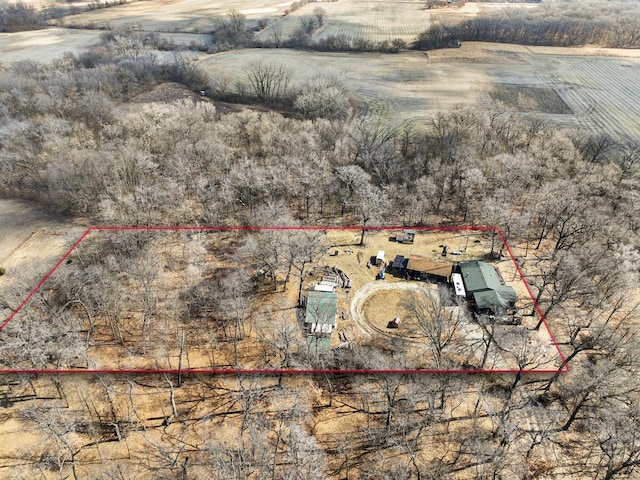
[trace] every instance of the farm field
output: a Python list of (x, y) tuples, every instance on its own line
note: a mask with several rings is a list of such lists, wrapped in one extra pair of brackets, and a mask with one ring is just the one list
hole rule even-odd
[(515, 93), (514, 99), (501, 107), (507, 111), (536, 113), (561, 126), (570, 127), (584, 126), (594, 132), (605, 132), (617, 138), (640, 138), (640, 52), (609, 49), (570, 49), (479, 43), (465, 43), (461, 48), (424, 52), (409, 52), (392, 55), (372, 54), (303, 52), (283, 49), (238, 51), (200, 57), (199, 63), (211, 76), (226, 75), (242, 81), (244, 73), (250, 65), (259, 61), (272, 62), (286, 66), (292, 71), (293, 82), (300, 85), (317, 77), (317, 72), (339, 79), (361, 100), (367, 103), (371, 110), (397, 123), (409, 121), (425, 122), (434, 111), (451, 109), (462, 105), (471, 106), (488, 101), (495, 87), (506, 87)]
[[(442, 369), (441, 358), (433, 365), (430, 341), (399, 302), (401, 298), (436, 298), (444, 287), (389, 274), (383, 282), (375, 281), (380, 267), (371, 266), (367, 259), (384, 249), (390, 262), (398, 254), (428, 259), (444, 265), (485, 258), (499, 237), (488, 232), (419, 231), (412, 245), (391, 241), (399, 231), (368, 231), (363, 246), (357, 230), (240, 232), (185, 230), (181, 231), (97, 230), (90, 232), (23, 309), (4, 327), (0, 361), (4, 369), (89, 370), (157, 370), (226, 371), (234, 369), (293, 370), (354, 368), (347, 354), (346, 364), (328, 353), (319, 355), (305, 341), (304, 309), (296, 309), (299, 291), (305, 296), (330, 272), (343, 272), (349, 279), (349, 286), (336, 286), (337, 332), (325, 340), (334, 349), (346, 343), (357, 358), (358, 352), (396, 350), (390, 359), (381, 354), (375, 369)], [(445, 309), (460, 321), (447, 351), (449, 368), (499, 370), (528, 369), (538, 371), (556, 370), (562, 366), (550, 334), (546, 329), (532, 330), (538, 319), (526, 316), (519, 325), (493, 325), (489, 339), (463, 306), (453, 303)], [(287, 287), (283, 272), (261, 277), (247, 245), (274, 241), (295, 244), (315, 241), (317, 258)], [(510, 257), (495, 264), (505, 282), (517, 291), (517, 307), (523, 312), (531, 310), (532, 300)], [(527, 343), (527, 364), (516, 364), (500, 342)], [(407, 325), (390, 334), (385, 329), (386, 322), (401, 314)], [(441, 245), (463, 250), (443, 261)], [(48, 309), (53, 298), (63, 302), (72, 308)], [(91, 278), (90, 283), (78, 289), (75, 282)], [(31, 347), (27, 349), (18, 348), (25, 340)], [(109, 292), (107, 299), (100, 292)]]
[(247, 17), (249, 26), (255, 25), (259, 20), (272, 20), (282, 15), (286, 9), (292, 2), (284, 0), (260, 0), (256, 1), (238, 0), (222, 1), (190, 0), (154, 0), (152, 1), (142, 1), (79, 14), (65, 17), (63, 24), (84, 25), (93, 25), (100, 28), (108, 26), (115, 27), (130, 24), (143, 31), (168, 32), (182, 32), (193, 33), (208, 32), (214, 29), (216, 19), (226, 16), (229, 11), (235, 10)]
[(219, 75), (226, 75), (242, 80), (245, 71), (251, 64), (261, 61), (272, 62), (284, 65), (292, 71), (293, 83), (301, 85), (318, 77), (318, 71), (323, 76), (339, 79), (360, 100), (367, 103), (370, 111), (387, 117), (397, 122), (414, 121), (425, 121), (431, 112), (451, 108), (461, 104), (473, 105), (480, 99), (491, 82), (486, 65), (468, 65), (446, 64), (430, 65), (422, 52), (410, 52), (393, 55), (386, 55), (374, 53), (327, 53), (277, 49), (268, 50), (260, 49), (225, 53), (201, 57), (198, 63), (214, 78)]
[[(312, 36), (313, 41), (321, 40), (332, 36), (343, 35), (351, 40), (358, 39), (364, 39), (375, 42), (400, 38), (408, 42), (414, 41), (420, 33), (429, 27), (430, 14), (423, 9), (424, 4), (420, 1), (393, 1), (385, 2), (370, 0), (342, 0), (335, 2), (324, 2), (319, 5), (327, 12), (323, 25)], [(300, 27), (300, 18), (305, 17), (313, 17), (313, 10), (318, 7), (319, 3), (311, 2), (289, 15), (278, 20), (258, 34), (258, 39), (265, 41), (271, 40), (274, 28), (279, 28), (284, 38), (291, 36), (295, 30)]]
[(63, 56), (65, 52), (77, 53), (86, 48), (99, 42), (100, 31), (58, 28), (49, 28), (40, 30), (11, 33), (0, 33), (0, 65), (12, 63), (25, 60), (30, 61), (47, 62)]

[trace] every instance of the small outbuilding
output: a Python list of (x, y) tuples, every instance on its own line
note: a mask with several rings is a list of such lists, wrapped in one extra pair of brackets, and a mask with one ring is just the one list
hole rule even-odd
[(409, 259), (404, 257), (403, 255), (396, 255), (390, 267), (390, 271), (394, 274), (400, 276), (405, 274), (407, 266)]
[[(305, 318), (305, 325), (311, 328), (315, 325), (329, 325), (332, 331), (336, 326), (337, 302), (338, 296), (335, 292), (313, 291), (309, 291), (307, 295)], [(318, 332), (326, 332), (325, 327), (316, 327), (314, 329)]]
[(400, 234), (396, 235), (395, 239), (397, 243), (406, 244), (413, 244), (414, 242), (416, 231), (414, 230), (404, 230), (402, 234)]

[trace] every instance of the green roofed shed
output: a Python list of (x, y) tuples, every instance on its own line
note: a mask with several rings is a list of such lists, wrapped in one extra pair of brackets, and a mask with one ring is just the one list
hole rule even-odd
[(501, 288), (494, 290), (487, 290), (479, 292), (473, 292), (473, 296), (476, 307), (480, 310), (492, 309), (498, 306), (506, 308), (513, 305), (517, 299), (515, 292), (511, 286), (501, 286)]
[(481, 291), (483, 290), (499, 288), (502, 284), (494, 267), (486, 263), (478, 261), (471, 261), (460, 264), (460, 269), (467, 292)]
[(305, 322), (307, 325), (318, 324), (328, 324), (334, 327), (336, 326), (337, 302), (338, 297), (337, 293), (331, 292), (313, 291), (309, 291), (307, 297), (305, 318)]
[(517, 296), (514, 289), (510, 286), (504, 285), (497, 271), (492, 265), (478, 261), (471, 261), (460, 264), (458, 268), (462, 277), (464, 285), (467, 295), (473, 299), (478, 310), (493, 310), (497, 307), (508, 308), (513, 306), (517, 300)]
[(308, 336), (306, 342), (309, 353), (316, 355), (330, 351), (331, 347), (331, 338), (325, 338), (312, 336)]

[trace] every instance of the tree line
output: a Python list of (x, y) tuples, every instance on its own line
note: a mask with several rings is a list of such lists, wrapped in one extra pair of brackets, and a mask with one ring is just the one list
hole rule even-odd
[(461, 21), (435, 23), (428, 29), (419, 35), (416, 44), (417, 48), (426, 50), (449, 47), (458, 41), (476, 41), (565, 47), (591, 45), (621, 48), (638, 48), (640, 44), (640, 8), (637, 2), (607, 2), (605, 8), (603, 2), (563, 2), (542, 5), (534, 9), (508, 9), (489, 14), (484, 14)]
[(75, 5), (66, 6), (53, 2), (49, 5), (44, 5), (39, 9), (34, 8), (31, 4), (19, 1), (14, 2), (10, 1), (6, 1), (0, 2), (0, 32), (13, 32), (26, 31), (40, 29), (47, 27), (49, 20), (58, 19), (68, 16), (77, 14), (83, 11), (89, 11), (129, 3), (130, 0), (116, 0), (110, 1), (108, 0), (103, 3), (99, 1), (89, 2), (81, 8)]

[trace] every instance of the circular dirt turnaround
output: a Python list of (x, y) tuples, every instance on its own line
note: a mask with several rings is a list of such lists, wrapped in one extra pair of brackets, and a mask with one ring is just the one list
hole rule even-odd
[[(429, 285), (421, 283), (400, 282), (396, 283), (372, 282), (360, 289), (353, 297), (350, 308), (351, 317), (362, 330), (371, 336), (384, 335), (390, 337), (403, 339), (407, 341), (423, 341), (423, 339), (404, 331), (402, 322), (406, 319), (401, 317), (407, 310), (399, 306), (401, 300), (397, 295), (402, 292), (429, 293)], [(400, 329), (387, 331), (386, 326), (387, 322), (399, 316), (401, 320)], [(381, 293), (389, 293), (389, 302), (381, 303)], [(367, 310), (375, 308), (375, 312), (367, 316)], [(379, 308), (385, 306), (387, 308)]]

